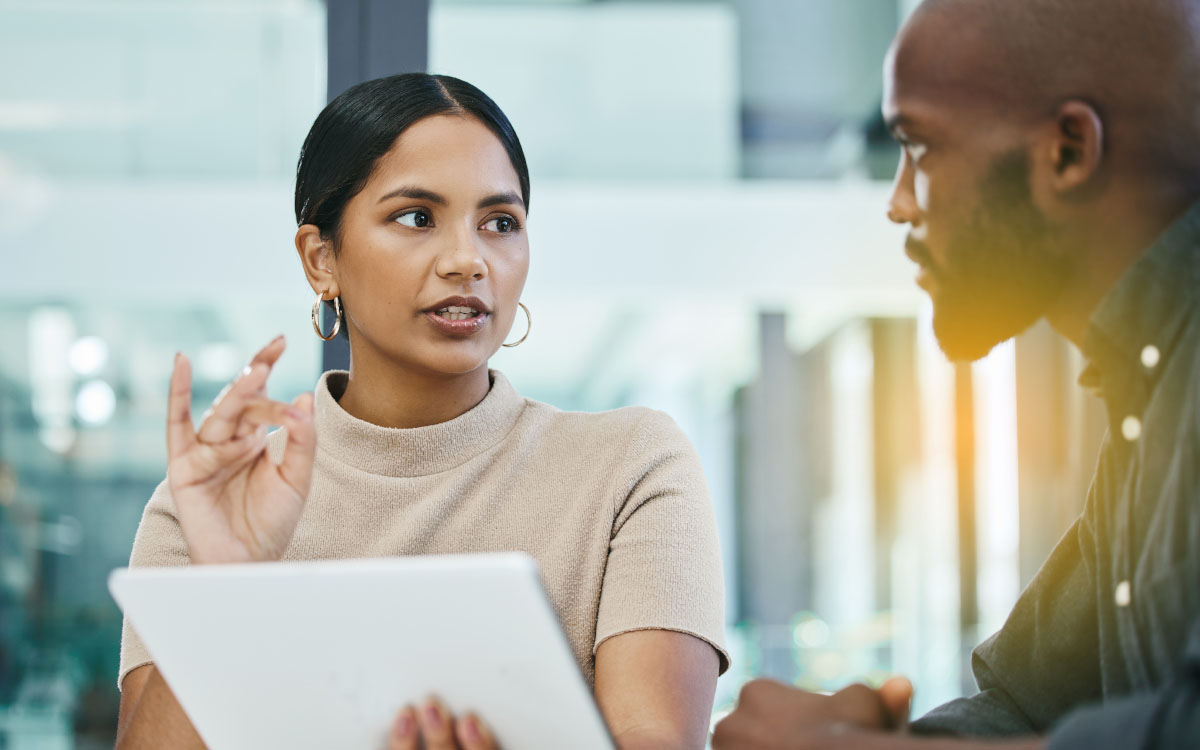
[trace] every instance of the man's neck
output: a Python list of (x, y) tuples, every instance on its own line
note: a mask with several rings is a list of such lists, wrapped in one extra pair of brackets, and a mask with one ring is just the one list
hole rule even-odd
[(1078, 348), (1082, 348), (1091, 318), (1105, 297), (1128, 271), (1151, 247), (1157, 238), (1189, 208), (1200, 195), (1150, 202), (1125, 197), (1115, 202), (1121, 207), (1097, 211), (1095, 216), (1082, 223), (1087, 227), (1072, 244), (1072, 253), (1075, 259), (1074, 272), (1056, 303), (1046, 316), (1052, 327)]

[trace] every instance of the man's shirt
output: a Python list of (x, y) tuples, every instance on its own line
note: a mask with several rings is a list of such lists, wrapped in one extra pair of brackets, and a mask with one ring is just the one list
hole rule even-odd
[(1019, 599), (1003, 628), (975, 650), (972, 662), (980, 693), (936, 708), (913, 725), (914, 732), (995, 735), (1050, 733), (1050, 749), (1200, 748), (1200, 392), (1200, 207), (1199, 203), (1173, 225), (1113, 288), (1093, 315), (1083, 346), (1089, 364), (1080, 381), (1103, 397), (1110, 423), (1085, 509)]

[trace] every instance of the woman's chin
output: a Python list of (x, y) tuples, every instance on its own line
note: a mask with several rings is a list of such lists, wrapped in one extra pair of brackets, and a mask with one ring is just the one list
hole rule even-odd
[(431, 356), (421, 358), (426, 369), (449, 376), (455, 376), (464, 375), (478, 370), (487, 366), (489, 358), (489, 352), (472, 351), (475, 347), (462, 346), (460, 351), (439, 352)]

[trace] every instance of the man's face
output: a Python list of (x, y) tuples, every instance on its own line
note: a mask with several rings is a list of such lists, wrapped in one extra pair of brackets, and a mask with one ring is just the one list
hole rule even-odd
[(925, 75), (920, 59), (905, 58), (902, 48), (890, 55), (885, 68), (884, 118), (903, 149), (888, 212), (891, 221), (909, 226), (906, 254), (921, 267), (916, 282), (930, 294), (934, 308), (934, 330), (941, 347), (950, 359), (972, 361), (983, 357), (996, 345), (1022, 332), (1047, 313), (1061, 293), (1068, 271), (1062, 252), (1056, 248), (1054, 233), (1032, 198), (1028, 149), (1019, 128), (1004, 124), (987, 102), (973, 102), (970, 93), (951, 87), (939, 88), (936, 75)]

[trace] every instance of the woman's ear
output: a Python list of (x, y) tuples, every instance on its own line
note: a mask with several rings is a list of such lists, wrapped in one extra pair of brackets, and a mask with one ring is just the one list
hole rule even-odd
[(323, 237), (319, 228), (312, 224), (303, 224), (298, 228), (295, 238), (295, 245), (309, 283), (315, 292), (323, 293), (328, 300), (341, 294), (336, 278), (336, 257), (332, 250), (332, 243)]

